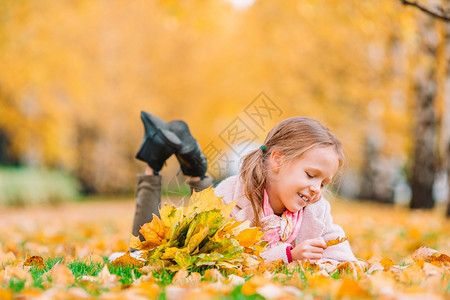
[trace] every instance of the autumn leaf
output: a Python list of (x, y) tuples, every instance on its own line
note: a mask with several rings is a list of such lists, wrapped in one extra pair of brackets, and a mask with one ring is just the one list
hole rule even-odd
[(341, 237), (331, 240), (330, 240), (326, 242), (327, 247), (336, 245), (345, 241), (349, 238), (346, 237)]
[(413, 252), (412, 257), (415, 262), (419, 262), (421, 260), (433, 264), (437, 266), (450, 266), (450, 257), (431, 248), (425, 247), (421, 247)]
[(26, 270), (24, 268), (10, 265), (8, 266), (6, 266), (3, 277), (6, 279), (16, 278), (17, 279), (22, 280), (26, 282), (31, 282), (32, 280), (32, 278), (31, 273), (30, 273)]
[(385, 271), (388, 271), (391, 267), (395, 265), (395, 263), (389, 258), (384, 258), (380, 260), (380, 263), (383, 267)]
[(235, 237), (236, 241), (237, 239), (241, 245), (245, 247), (249, 247), (259, 242), (264, 234), (265, 233), (261, 232), (259, 227), (255, 227), (253, 228), (249, 228), (242, 231)]
[(180, 249), (176, 247), (169, 247), (171, 248), (166, 248), (163, 254), (161, 254), (160, 258), (163, 259), (174, 259), (176, 254), (179, 252), (189, 253), (187, 248)]
[(0, 289), (0, 299), (8, 300), (12, 300), (14, 299), (13, 297), (13, 293), (12, 291), (1, 288)]
[(196, 232), (188, 241), (187, 239), (187, 244), (186, 246), (188, 250), (189, 253), (192, 253), (195, 249), (199, 247), (200, 243), (207, 237), (209, 229), (208, 225), (199, 224), (197, 228)]
[(431, 248), (425, 247), (421, 247), (419, 248), (413, 252), (412, 257), (415, 262), (417, 262), (422, 259), (425, 260), (429, 259), (429, 257), (430, 257), (436, 253), (437, 253), (437, 251)]
[(184, 216), (181, 221), (177, 223), (175, 227), (171, 230), (169, 242), (168, 241), (169, 246), (182, 246), (185, 244), (186, 240), (186, 236), (188, 231), (190, 227), (191, 222), (194, 220), (197, 215), (196, 213), (192, 213), (192, 214), (188, 216)]
[[(230, 218), (223, 224), (221, 229), (216, 233), (215, 239), (217, 238), (219, 242), (223, 237), (228, 235), (229, 236), (234, 233), (235, 228), (237, 228), (241, 225), (242, 225), (246, 228), (248, 228), (250, 224), (248, 220), (239, 222), (234, 219), (235, 218)], [(241, 230), (237, 230), (237, 232), (239, 232), (243, 230), (242, 228)]]
[(97, 277), (104, 287), (111, 288), (117, 285), (120, 279), (120, 277), (114, 274), (111, 274), (107, 265), (105, 264), (103, 268), (99, 273)]
[(172, 282), (175, 284), (183, 284), (187, 282), (188, 272), (186, 269), (187, 268), (181, 268), (175, 275), (173, 278)]
[(165, 226), (170, 228), (174, 228), (177, 223), (182, 219), (183, 215), (183, 209), (181, 208), (177, 208), (173, 206), (170, 206), (166, 204), (160, 209), (160, 213), (161, 219)]
[(225, 219), (229, 219), (232, 209), (236, 206), (236, 201), (233, 202), (227, 205), (222, 202), (221, 197), (214, 196), (214, 189), (210, 187), (199, 192), (194, 191), (190, 198), (189, 203), (185, 210), (185, 215), (189, 215), (191, 213), (195, 211), (209, 211), (215, 209), (219, 210), (222, 214)]
[(142, 281), (135, 287), (137, 288), (144, 291), (144, 295), (146, 299), (157, 299), (161, 289), (155, 282)]
[(241, 289), (242, 294), (246, 296), (250, 296), (256, 294), (258, 288), (266, 285), (270, 283), (271, 282), (269, 278), (264, 277), (260, 275), (255, 275), (249, 280), (244, 283)]
[(143, 247), (142, 242), (141, 242), (139, 237), (137, 236), (132, 235), (130, 236), (129, 247), (132, 248), (139, 250), (144, 250)]
[(68, 286), (72, 285), (75, 281), (75, 277), (72, 272), (68, 267), (63, 264), (59, 264), (54, 265), (45, 275), (44, 278), (50, 277), (53, 284), (56, 284), (62, 286)]
[(45, 266), (45, 264), (43, 258), (39, 256), (30, 256), (28, 253), (27, 256), (25, 263), (24, 261), (24, 266), (31, 266), (36, 268), (40, 270), (43, 270)]
[(131, 256), (129, 251), (128, 250), (125, 254), (119, 257), (113, 261), (112, 260), (111, 265), (116, 266), (140, 266), (140, 267), (144, 265), (143, 261), (137, 259)]
[(192, 266), (195, 262), (197, 258), (196, 256), (192, 256), (188, 253), (186, 252), (178, 251), (175, 255), (174, 260), (180, 267), (184, 268), (188, 268)]
[(216, 269), (210, 269), (206, 270), (204, 275), (204, 279), (208, 281), (215, 281), (213, 282), (219, 281), (223, 281), (224, 279), (223, 275)]
[(120, 277), (114, 274), (111, 274), (109, 270), (107, 265), (105, 264), (101, 271), (99, 272), (97, 276), (86, 276), (86, 275), (81, 278), (81, 280), (86, 281), (92, 282), (100, 284), (103, 288), (107, 288), (109, 289), (113, 288), (119, 284)]
[[(208, 235), (212, 236), (215, 233), (222, 223), (222, 217), (219, 211), (215, 210), (210, 211), (200, 212), (191, 223), (186, 234), (185, 241), (184, 245), (187, 246), (190, 241), (193, 234), (197, 234), (200, 230), (201, 232), (206, 225), (207, 229), (202, 235), (203, 237), (197, 245)], [(197, 235), (197, 239), (199, 238)]]
[(166, 242), (165, 237), (166, 239), (166, 229), (164, 223), (154, 214), (153, 213), (153, 218), (151, 222), (149, 223), (144, 224), (139, 231), (145, 239), (145, 248), (150, 248), (154, 245), (155, 247), (165, 243)]
[(339, 298), (347, 298), (351, 299), (356, 298), (361, 299), (368, 298), (372, 298), (368, 291), (361, 287), (361, 285), (355, 280), (347, 278), (344, 278), (338, 291), (336, 296)]

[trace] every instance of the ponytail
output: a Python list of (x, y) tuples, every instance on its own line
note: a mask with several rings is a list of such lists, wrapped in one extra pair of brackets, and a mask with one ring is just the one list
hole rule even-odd
[(250, 200), (253, 210), (255, 217), (256, 226), (259, 226), (260, 224), (259, 212), (262, 211), (262, 200), (264, 196), (264, 191), (266, 183), (266, 166), (265, 161), (267, 152), (264, 148), (260, 148), (251, 152), (244, 157), (241, 169), (240, 175), (242, 180), (245, 187), (245, 194), (246, 198)]

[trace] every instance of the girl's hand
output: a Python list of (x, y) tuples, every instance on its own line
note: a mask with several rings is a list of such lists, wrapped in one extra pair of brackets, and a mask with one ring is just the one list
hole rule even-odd
[(322, 258), (323, 252), (327, 247), (326, 243), (322, 237), (313, 239), (309, 239), (304, 241), (291, 250), (292, 260), (299, 260), (304, 261), (308, 260), (312, 263), (314, 263)]

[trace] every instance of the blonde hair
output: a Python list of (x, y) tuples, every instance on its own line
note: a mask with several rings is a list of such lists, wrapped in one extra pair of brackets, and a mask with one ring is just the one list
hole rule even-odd
[(328, 128), (321, 124), (316, 120), (310, 118), (297, 116), (285, 119), (277, 124), (268, 134), (264, 142), (264, 147), (258, 149), (251, 152), (244, 157), (240, 173), (240, 176), (244, 184), (246, 197), (250, 200), (256, 219), (256, 225), (260, 226), (259, 213), (262, 209), (262, 203), (267, 177), (267, 161), (272, 151), (277, 151), (282, 153), (285, 162), (291, 162), (296, 159), (301, 157), (305, 152), (315, 147), (334, 147), (338, 157), (340, 170), (344, 162), (345, 158), (341, 144), (338, 138), (330, 132)]

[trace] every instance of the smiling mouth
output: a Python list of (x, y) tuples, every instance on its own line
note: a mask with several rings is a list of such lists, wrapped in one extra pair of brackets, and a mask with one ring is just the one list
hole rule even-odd
[(298, 192), (299, 197), (307, 203), (311, 200), (309, 199), (305, 196), (299, 193)]

